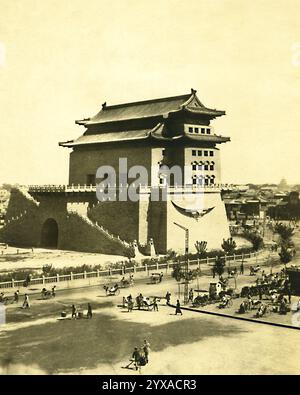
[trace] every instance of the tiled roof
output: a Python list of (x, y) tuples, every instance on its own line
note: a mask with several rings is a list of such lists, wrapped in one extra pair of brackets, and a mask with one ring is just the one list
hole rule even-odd
[(191, 140), (197, 141), (199, 142), (203, 141), (207, 141), (217, 143), (221, 143), (230, 141), (230, 137), (228, 137), (216, 135), (194, 135), (190, 133), (185, 133), (185, 136)]
[(189, 94), (185, 95), (158, 99), (142, 101), (109, 106), (105, 105), (98, 114), (83, 123), (87, 125), (108, 122), (125, 120), (149, 117), (160, 116), (168, 113), (174, 111), (178, 111), (183, 104), (192, 96)]
[(65, 142), (60, 142), (59, 145), (65, 147), (71, 147), (80, 145), (93, 144), (105, 143), (110, 142), (127, 141), (132, 140), (144, 139), (148, 138), (152, 129), (147, 129), (143, 130), (137, 130), (117, 132), (108, 132), (99, 134), (85, 135), (80, 136), (78, 139)]
[(216, 143), (220, 143), (230, 141), (229, 137), (218, 136), (216, 135), (195, 136), (188, 133), (184, 133), (173, 136), (169, 135), (167, 127), (164, 123), (158, 123), (154, 128), (150, 129), (137, 130), (133, 130), (113, 132), (103, 132), (96, 134), (85, 134), (74, 140), (59, 143), (60, 146), (67, 147), (79, 146), (80, 145), (95, 144), (126, 141), (133, 140), (139, 140), (143, 139), (152, 138), (159, 140), (170, 141), (175, 141), (179, 139), (187, 138), (196, 141), (208, 141)]
[(109, 106), (104, 103), (101, 110), (94, 117), (76, 121), (76, 123), (87, 126), (95, 124), (136, 119), (162, 116), (166, 116), (170, 113), (179, 111), (184, 108), (188, 111), (195, 113), (208, 115), (213, 117), (222, 115), (226, 112), (207, 108), (202, 104), (196, 95), (196, 91), (192, 90), (192, 92), (188, 94), (176, 96), (149, 100), (115, 105)]

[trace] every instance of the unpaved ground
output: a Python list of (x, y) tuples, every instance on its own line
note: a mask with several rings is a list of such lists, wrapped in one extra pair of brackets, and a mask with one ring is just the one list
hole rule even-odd
[[(145, 338), (151, 343), (150, 362), (141, 372), (148, 374), (298, 374), (300, 367), (300, 331), (293, 329), (277, 327), (251, 322), (240, 321), (222, 317), (210, 316), (186, 310), (182, 316), (174, 316), (174, 309), (165, 305), (165, 300), (161, 299), (158, 312), (135, 310), (131, 313), (119, 306), (123, 297), (130, 293), (134, 296), (141, 292), (146, 296), (157, 296), (163, 298), (168, 289), (172, 295), (172, 303), (177, 301), (178, 284), (169, 276), (165, 275), (162, 283), (153, 286), (146, 277), (138, 279), (133, 287), (123, 290), (119, 296), (105, 297), (100, 278), (98, 286), (73, 290), (59, 290), (55, 299), (41, 300), (39, 295), (30, 295), (32, 306), (29, 311), (21, 309), (19, 305), (9, 305), (6, 310), (7, 325), (0, 325), (0, 374), (59, 374), (63, 373), (78, 374), (137, 374), (134, 370), (124, 369), (135, 346), (140, 346)], [(65, 309), (70, 317), (71, 306), (74, 302), (85, 314), (88, 301), (92, 304), (94, 311), (93, 320), (59, 320), (60, 312)], [(214, 280), (209, 276), (204, 276), (191, 285), (195, 288), (208, 289), (209, 282)], [(256, 279), (247, 273), (238, 277), (238, 288)], [(273, 314), (274, 320), (283, 319), (279, 315)], [(285, 321), (291, 319), (291, 314), (284, 317)], [(299, 243), (299, 233), (296, 238)], [(299, 262), (298, 256), (295, 263)]]
[[(33, 248), (22, 248), (9, 246), (6, 248), (0, 245), (0, 272), (4, 272), (19, 269), (41, 269), (45, 265), (51, 265), (56, 268), (61, 268), (69, 266), (80, 266), (84, 264), (89, 265), (101, 265), (105, 267), (112, 263), (129, 260), (126, 257), (117, 255), (109, 255), (97, 253), (78, 252), (53, 249)], [(235, 238), (238, 247), (246, 246), (248, 247), (252, 245), (246, 240), (240, 237)]]
[(0, 272), (1, 272), (19, 269), (40, 269), (45, 265), (51, 265), (56, 268), (61, 268), (69, 266), (80, 266), (84, 264), (89, 265), (101, 265), (104, 267), (112, 263), (128, 260), (126, 257), (117, 255), (110, 255), (61, 250), (41, 249), (33, 249), (12, 247), (5, 248), (1, 247), (0, 250)]
[[(22, 373), (33, 374), (38, 373), (75, 374), (136, 374), (134, 370), (124, 369), (134, 346), (142, 343), (144, 336), (150, 342), (152, 350), (150, 354), (150, 363), (142, 369), (142, 374), (299, 374), (299, 363), (300, 341), (299, 332), (281, 328), (276, 328), (243, 322), (237, 322), (231, 323), (219, 317), (207, 317), (190, 312), (184, 312), (184, 316), (175, 316), (169, 307), (160, 307), (159, 313), (149, 312), (117, 313), (110, 322), (111, 326), (111, 333), (94, 333), (94, 338), (90, 339), (94, 353), (90, 349), (87, 354), (80, 346), (80, 339), (73, 343), (68, 342), (69, 350), (61, 346), (61, 351), (72, 355), (72, 362), (75, 366), (71, 366), (68, 358), (63, 359), (55, 352), (56, 344), (47, 339), (49, 347), (42, 349), (44, 354), (40, 356), (40, 360), (29, 353), (34, 350), (37, 355), (42, 341), (35, 336), (18, 350), (18, 357), (2, 368), (2, 373), (7, 374)], [(103, 342), (109, 342), (111, 349), (115, 348), (117, 352), (114, 359), (106, 363), (97, 363), (97, 358), (100, 362), (106, 352), (103, 348)], [(128, 330), (137, 332), (128, 338)], [(83, 326), (91, 323), (82, 321), (77, 323)], [(43, 328), (39, 322), (39, 331), (43, 336)], [(108, 320), (107, 316), (102, 315), (98, 318)], [(53, 358), (52, 366), (48, 369), (49, 363)], [(55, 323), (58, 327), (66, 323)], [(22, 332), (18, 332), (14, 335), (22, 335)], [(23, 363), (16, 363), (19, 359)], [(94, 357), (91, 361), (88, 356)], [(59, 366), (58, 370), (52, 367)], [(126, 321), (131, 324), (126, 326)], [(80, 362), (76, 365), (79, 357)], [(49, 354), (45, 355), (47, 350)]]
[[(135, 346), (140, 346), (145, 338), (151, 343), (150, 362), (141, 373), (150, 374), (288, 374), (295, 374), (299, 372), (300, 331), (284, 328), (272, 327), (262, 324), (232, 320), (228, 318), (209, 316), (185, 310), (182, 317), (174, 315), (174, 309), (165, 305), (165, 300), (161, 299), (158, 312), (134, 310), (131, 314), (121, 307), (122, 297), (131, 293), (134, 297), (140, 292), (147, 296), (163, 297), (168, 289), (172, 295), (172, 302), (176, 302), (178, 286), (174, 279), (165, 275), (163, 282), (155, 285), (149, 283), (147, 278), (139, 279), (133, 287), (122, 290), (119, 296), (106, 297), (101, 286), (72, 290), (59, 291), (55, 299), (40, 300), (39, 295), (31, 296), (32, 307), (29, 311), (20, 309), (20, 306), (12, 305), (7, 306), (7, 324), (0, 327), (0, 360), (2, 374), (19, 373), (58, 374), (62, 373), (99, 374), (136, 374), (134, 370), (124, 369)], [(65, 309), (70, 317), (70, 307), (74, 303), (85, 312), (88, 301), (93, 304), (94, 314), (93, 320), (59, 320), (60, 312)], [(200, 279), (200, 286), (205, 287), (212, 278), (205, 276)], [(249, 275), (239, 277), (241, 285), (250, 280), (255, 281)]]

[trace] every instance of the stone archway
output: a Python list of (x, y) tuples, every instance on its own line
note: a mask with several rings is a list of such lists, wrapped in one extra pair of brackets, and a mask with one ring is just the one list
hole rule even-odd
[(44, 223), (42, 227), (41, 234), (41, 247), (52, 248), (57, 248), (58, 244), (58, 225), (56, 221), (52, 218), (48, 218)]

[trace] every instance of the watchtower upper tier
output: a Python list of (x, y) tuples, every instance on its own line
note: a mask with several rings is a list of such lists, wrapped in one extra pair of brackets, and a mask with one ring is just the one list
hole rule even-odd
[(82, 148), (88, 146), (95, 146), (101, 144), (130, 142), (144, 140), (146, 146), (151, 140), (151, 144), (175, 143), (177, 144), (188, 141), (194, 144), (201, 143), (207, 143), (213, 145), (230, 141), (229, 137), (221, 136), (215, 133), (213, 127), (210, 126), (210, 122), (217, 117), (225, 115), (225, 111), (209, 108), (203, 105), (197, 96), (196, 91), (192, 89), (191, 93), (183, 95), (135, 102), (108, 106), (105, 101), (102, 106), (101, 110), (93, 117), (75, 121), (77, 124), (85, 127), (85, 132), (79, 138), (72, 140), (59, 143), (60, 146), (74, 148)]

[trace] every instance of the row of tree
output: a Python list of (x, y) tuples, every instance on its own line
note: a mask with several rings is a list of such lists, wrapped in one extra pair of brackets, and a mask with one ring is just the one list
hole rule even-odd
[[(243, 234), (247, 240), (251, 242), (253, 251), (257, 251), (262, 248), (264, 244), (262, 236), (258, 233), (254, 231), (247, 231)], [(232, 237), (231, 237), (227, 239), (223, 239), (222, 245), (221, 245), (223, 252), (224, 250), (225, 255), (233, 255), (237, 249), (237, 245), (235, 241)], [(198, 256), (203, 259), (207, 256), (207, 242), (205, 241), (196, 241), (195, 246)]]
[[(221, 246), (224, 254), (220, 254), (215, 257), (215, 261), (214, 268), (215, 272), (219, 275), (223, 274), (225, 266), (226, 256), (231, 256), (235, 253), (237, 249), (237, 245), (235, 240), (231, 237), (225, 240), (224, 238)], [(179, 264), (174, 267), (173, 276), (177, 281), (185, 280), (189, 281), (199, 275), (199, 268), (186, 272), (182, 266)], [(255, 232), (247, 232), (246, 237), (252, 244), (252, 250), (256, 251), (263, 247), (263, 240), (261, 236)], [(196, 241), (195, 246), (199, 259), (205, 259), (207, 256), (207, 241)]]
[[(282, 223), (277, 223), (274, 227), (273, 232), (279, 235), (280, 240), (280, 249), (279, 256), (282, 263), (286, 264), (290, 262), (295, 254), (295, 247), (292, 238), (295, 229), (290, 226)], [(225, 268), (226, 256), (232, 256), (235, 252), (237, 248), (237, 245), (234, 239), (231, 237), (223, 240), (221, 247), (224, 252), (224, 255), (217, 255), (215, 259), (214, 270), (219, 276), (223, 274)], [(177, 281), (185, 280), (189, 281), (193, 278), (196, 278), (199, 273), (199, 269), (191, 270), (187, 273), (183, 270), (182, 265), (179, 264), (174, 267), (173, 276)], [(264, 247), (263, 237), (255, 231), (246, 231), (244, 235), (247, 240), (251, 242), (253, 251), (257, 251)], [(195, 246), (199, 259), (203, 259), (207, 257), (207, 241), (196, 241)]]

